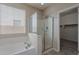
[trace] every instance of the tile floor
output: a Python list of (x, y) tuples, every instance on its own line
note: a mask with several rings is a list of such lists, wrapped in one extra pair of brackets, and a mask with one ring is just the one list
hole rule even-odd
[(61, 46), (60, 50), (62, 51), (59, 52), (51, 51), (48, 53), (44, 55), (77, 55), (78, 53), (77, 49), (78, 45), (77, 47), (77, 42), (68, 41), (68, 40), (61, 39), (61, 41), (59, 42), (61, 42), (60, 46)]

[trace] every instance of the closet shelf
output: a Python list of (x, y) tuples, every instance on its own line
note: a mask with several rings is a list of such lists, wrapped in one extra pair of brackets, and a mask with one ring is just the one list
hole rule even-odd
[(78, 24), (67, 24), (63, 25), (60, 25), (60, 27), (65, 26), (78, 26)]
[(63, 25), (66, 26), (78, 26), (78, 24), (69, 24), (67, 25)]

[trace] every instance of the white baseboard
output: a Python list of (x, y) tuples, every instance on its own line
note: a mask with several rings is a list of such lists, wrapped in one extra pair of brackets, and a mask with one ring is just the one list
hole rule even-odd
[(58, 52), (60, 51), (54, 48), (51, 48), (42, 53), (45, 54), (53, 50), (57, 52)]
[(58, 52), (60, 51), (54, 48), (53, 49), (54, 51)]
[(45, 54), (53, 50), (53, 48), (51, 48), (47, 50), (42, 53)]

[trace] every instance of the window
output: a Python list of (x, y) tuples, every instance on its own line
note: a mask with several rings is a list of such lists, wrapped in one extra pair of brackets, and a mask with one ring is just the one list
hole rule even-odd
[(30, 17), (29, 26), (29, 32), (37, 32), (37, 13), (36, 12)]
[(25, 18), (25, 12), (26, 14), (25, 10), (19, 9), (12, 7), (4, 5), (1, 4), (0, 7), (0, 34), (12, 34), (21, 33), (25, 33), (25, 21), (26, 23)]
[(32, 16), (32, 32), (37, 32), (37, 13), (34, 13)]

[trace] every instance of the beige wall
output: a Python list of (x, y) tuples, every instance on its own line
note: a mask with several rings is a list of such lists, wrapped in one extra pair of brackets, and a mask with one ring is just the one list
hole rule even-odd
[(44, 10), (44, 16), (48, 16), (54, 14), (52, 13), (56, 13), (69, 7), (71, 7), (75, 5), (77, 5), (72, 3), (71, 5), (71, 3), (69, 4), (64, 3), (62, 4), (53, 6), (53, 5)]

